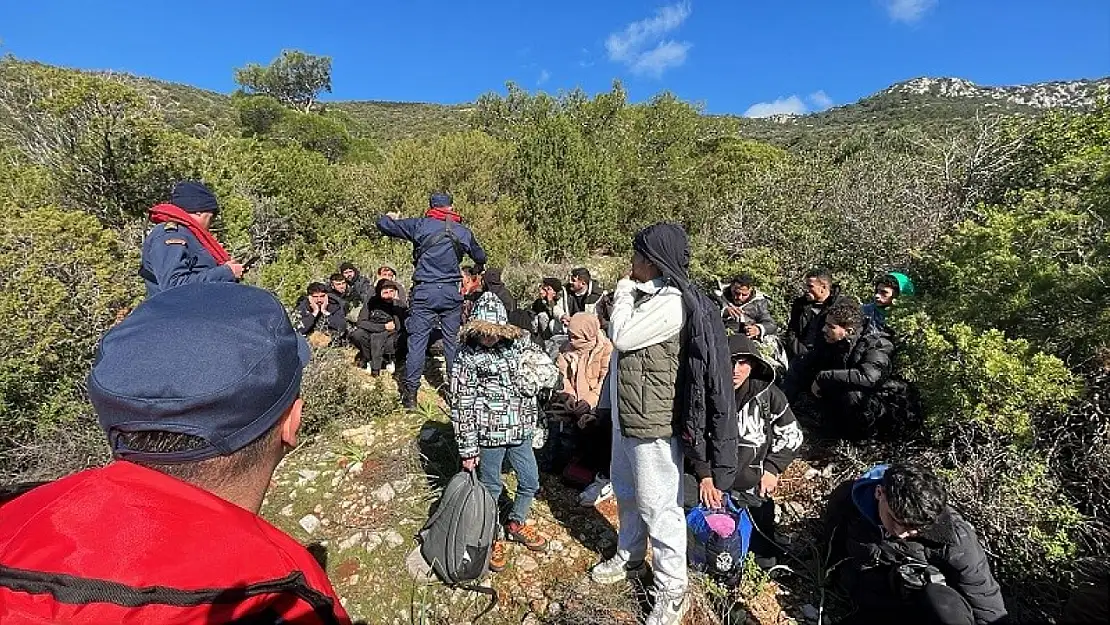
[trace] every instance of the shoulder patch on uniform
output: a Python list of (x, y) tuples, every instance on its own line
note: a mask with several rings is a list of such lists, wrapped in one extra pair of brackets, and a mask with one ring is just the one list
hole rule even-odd
[(187, 240), (180, 238), (165, 239), (165, 244), (170, 245), (172, 244), (185, 245), (187, 244)]
[(179, 224), (175, 222), (169, 221), (164, 223), (164, 231), (175, 231), (179, 228)]

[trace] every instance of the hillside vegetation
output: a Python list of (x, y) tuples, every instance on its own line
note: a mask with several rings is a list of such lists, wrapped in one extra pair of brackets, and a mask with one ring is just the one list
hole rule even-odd
[[(471, 107), (370, 103), (290, 105), (264, 88), (226, 95), (130, 76), (82, 73), (9, 58), (0, 61), (0, 308), (0, 475), (5, 480), (51, 477), (105, 460), (105, 450), (83, 391), (98, 336), (142, 300), (142, 282), (136, 274), (146, 212), (181, 178), (203, 178), (221, 198), (217, 234), (234, 256), (263, 258), (246, 281), (272, 290), (290, 306), (306, 285), (347, 259), (365, 268), (389, 261), (406, 272), (410, 251), (377, 235), (372, 222), (385, 210), (421, 215), (430, 189), (447, 189), (518, 297), (530, 295), (548, 263), (582, 263), (615, 278), (637, 229), (663, 219), (684, 224), (694, 243), (693, 274), (706, 285), (742, 270), (757, 276), (781, 320), (805, 270), (817, 264), (832, 269), (845, 290), (865, 298), (874, 276), (896, 268), (914, 276), (920, 295), (898, 307), (899, 371), (919, 388), (925, 412), (925, 427), (884, 445), (833, 449), (858, 464), (895, 457), (941, 468), (958, 505), (981, 532), (1012, 608), (1034, 622), (1054, 613), (1078, 574), (1103, 563), (1110, 548), (1110, 409), (1105, 404), (1110, 376), (1110, 106), (1081, 110), (1002, 109), (947, 98), (915, 109), (894, 93), (787, 123), (707, 116), (669, 93), (633, 105), (619, 84), (602, 93), (532, 94), (511, 86), (507, 95), (488, 94)], [(310, 429), (322, 430), (330, 420), (365, 421), (365, 393), (344, 371), (348, 364), (330, 359), (306, 387)]]

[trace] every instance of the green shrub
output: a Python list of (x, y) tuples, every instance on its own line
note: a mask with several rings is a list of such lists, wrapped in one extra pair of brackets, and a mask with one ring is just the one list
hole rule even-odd
[(1032, 445), (1036, 420), (1062, 415), (1069, 403), (1078, 396), (1079, 386), (1077, 379), (1058, 358), (1037, 351), (1026, 341), (1009, 339), (999, 330), (976, 331), (966, 324), (956, 324), (948, 328), (936, 326), (925, 312), (897, 316), (893, 322), (903, 342), (898, 357), (898, 370), (920, 390), (926, 416), (927, 430), (936, 441), (941, 443), (975, 430), (988, 438), (1012, 442), (1024, 446)]

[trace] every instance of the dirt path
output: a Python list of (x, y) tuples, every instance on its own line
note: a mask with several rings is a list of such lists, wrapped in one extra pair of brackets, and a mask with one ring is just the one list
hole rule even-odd
[[(406, 562), (414, 550), (413, 536), (425, 519), (437, 490), (458, 468), (449, 421), (435, 396), (422, 397), (422, 412), (368, 415), (364, 423), (334, 424), (296, 450), (278, 468), (262, 515), (326, 557), (327, 570), (352, 617), (371, 623), (468, 623), (484, 605), (482, 596), (415, 581)], [(616, 505), (610, 500), (594, 509), (577, 505), (577, 492), (562, 484), (556, 476), (543, 475), (531, 522), (550, 542), (546, 553), (533, 553), (518, 545), (510, 545), (507, 570), (486, 579), (499, 594), (500, 606), (484, 623), (637, 623), (639, 588), (592, 586), (586, 574), (589, 567), (616, 549)], [(784, 570), (774, 571), (774, 582), (752, 565), (740, 591), (729, 594), (701, 579), (695, 580), (695, 607), (685, 623), (758, 623), (762, 625), (813, 622), (819, 601), (805, 563), (812, 521), (817, 516), (820, 497), (829, 487), (828, 473), (799, 459), (783, 476), (780, 498), (781, 532), (798, 560), (786, 562), (795, 573)]]

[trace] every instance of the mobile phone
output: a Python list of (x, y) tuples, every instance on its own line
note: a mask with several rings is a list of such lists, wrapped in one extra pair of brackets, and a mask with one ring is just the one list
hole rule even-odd
[(245, 262), (243, 263), (243, 267), (244, 271), (251, 269), (260, 259), (260, 255), (255, 255), (250, 258)]

